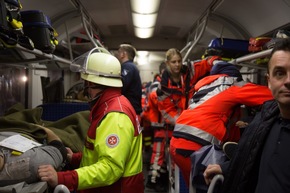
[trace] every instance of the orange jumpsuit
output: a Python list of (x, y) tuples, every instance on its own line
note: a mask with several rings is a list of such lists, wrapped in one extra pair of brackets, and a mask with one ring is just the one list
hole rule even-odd
[(157, 88), (157, 87), (161, 84), (157, 81), (150, 86), (148, 97), (148, 106), (147, 110), (143, 113), (148, 115), (146, 116), (150, 122), (150, 127), (154, 134), (153, 146), (150, 164), (150, 169), (148, 179), (150, 182), (148, 183), (157, 183), (157, 178), (166, 173), (167, 173), (166, 166), (165, 151), (166, 137), (166, 132), (164, 126), (164, 125), (161, 114), (158, 109), (158, 101), (156, 92)]
[(148, 109), (148, 91), (149, 89), (147, 85), (146, 87), (142, 89), (142, 97), (141, 102), (142, 108), (142, 112), (140, 116), (141, 121), (140, 122), (141, 125), (143, 129), (142, 133), (143, 139), (143, 149), (145, 152), (149, 152), (151, 149), (153, 135), (153, 131), (150, 128), (150, 121), (148, 116), (149, 114), (147, 113)]

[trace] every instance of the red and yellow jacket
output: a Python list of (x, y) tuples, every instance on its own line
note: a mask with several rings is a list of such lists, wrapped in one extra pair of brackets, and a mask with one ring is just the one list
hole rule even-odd
[(58, 183), (66, 185), (71, 190), (79, 190), (83, 193), (143, 193), (144, 191), (142, 168), (142, 137), (139, 125), (135, 111), (128, 100), (121, 94), (121, 89), (106, 89), (93, 108), (90, 115), (91, 120), (91, 124), (87, 134), (85, 145), (82, 154), (74, 154), (72, 162), (74, 165), (80, 162), (80, 168), (71, 171), (58, 172)]
[(195, 150), (199, 149), (201, 145), (206, 145), (211, 143), (218, 144), (222, 143), (223, 141), (228, 135), (226, 127), (229, 120), (235, 109), (241, 105), (244, 105), (252, 107), (260, 105), (264, 102), (273, 98), (271, 92), (268, 87), (242, 81), (237, 82), (235, 77), (231, 77), (221, 74), (206, 77), (199, 81), (195, 86), (196, 93), (194, 95), (188, 108), (182, 112), (176, 123), (170, 145), (174, 146), (175, 148), (189, 150)]

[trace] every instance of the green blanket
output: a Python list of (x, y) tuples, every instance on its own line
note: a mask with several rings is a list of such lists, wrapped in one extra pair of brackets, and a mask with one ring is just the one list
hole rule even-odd
[(44, 130), (32, 124), (41, 125), (50, 129), (58, 135), (63, 142), (65, 146), (69, 147), (75, 152), (82, 151), (84, 142), (89, 126), (89, 120), (88, 122), (89, 115), (89, 111), (81, 111), (68, 116), (53, 122), (51, 121), (46, 121), (41, 119), (42, 112), (42, 108), (38, 107), (31, 109), (26, 109), (20, 104), (16, 104), (10, 108), (4, 116), (0, 117), (0, 131), (11, 131), (21, 133), (28, 135), (36, 140), (43, 143), (46, 138), (46, 134)]

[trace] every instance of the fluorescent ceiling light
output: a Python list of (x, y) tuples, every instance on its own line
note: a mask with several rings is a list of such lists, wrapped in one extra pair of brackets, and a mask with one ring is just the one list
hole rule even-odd
[(154, 28), (157, 19), (157, 15), (160, 3), (160, 0), (131, 0), (132, 16), (133, 20), (133, 24), (135, 28), (135, 35), (140, 38), (149, 38), (153, 36)]
[(137, 51), (137, 56), (140, 57), (148, 57), (149, 53), (148, 51)]
[(135, 31), (135, 35), (140, 38), (147, 38), (152, 37), (154, 30), (154, 28), (139, 28), (135, 27), (134, 29)]
[(133, 24), (135, 27), (142, 28), (149, 28), (154, 27), (156, 22), (157, 16), (157, 14), (144, 14), (132, 13), (133, 20)]
[(157, 13), (159, 8), (160, 0), (131, 0), (131, 5), (133, 12), (145, 14)]
[(140, 65), (145, 65), (149, 63), (148, 58), (137, 58), (137, 64)]

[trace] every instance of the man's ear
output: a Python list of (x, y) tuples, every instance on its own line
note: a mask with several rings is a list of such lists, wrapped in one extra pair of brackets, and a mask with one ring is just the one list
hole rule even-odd
[(269, 83), (269, 74), (267, 73), (265, 77), (265, 78), (267, 82), (268, 88), (271, 89), (271, 87)]

